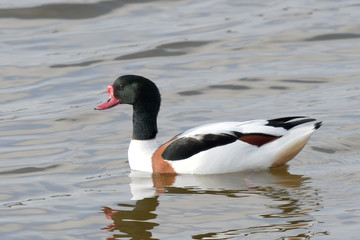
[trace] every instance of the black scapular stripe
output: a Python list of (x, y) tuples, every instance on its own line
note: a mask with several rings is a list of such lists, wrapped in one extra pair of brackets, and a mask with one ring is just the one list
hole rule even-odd
[(198, 135), (197, 138), (186, 137), (180, 138), (171, 143), (164, 151), (162, 154), (162, 157), (167, 160), (172, 160), (172, 161), (185, 159), (190, 157), (198, 153), (212, 148), (229, 144), (236, 141), (242, 134), (238, 132), (232, 132), (232, 134), (225, 133), (221, 134), (210, 134)]

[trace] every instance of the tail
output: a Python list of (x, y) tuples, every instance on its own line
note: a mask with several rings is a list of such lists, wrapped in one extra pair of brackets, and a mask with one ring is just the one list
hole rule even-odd
[[(276, 127), (280, 127), (284, 128), (288, 130), (287, 134), (286, 134), (277, 140), (267, 144), (273, 156), (273, 160), (271, 168), (283, 166), (285, 164), (293, 158), (301, 151), (308, 141), (315, 130), (321, 127), (322, 123), (321, 121), (316, 122), (316, 119), (303, 117), (289, 117), (283, 118), (273, 119), (268, 121), (268, 125)], [(304, 124), (312, 122), (315, 122), (311, 124)]]

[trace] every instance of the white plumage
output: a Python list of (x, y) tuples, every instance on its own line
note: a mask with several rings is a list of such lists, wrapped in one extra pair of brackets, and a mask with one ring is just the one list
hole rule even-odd
[[(318, 123), (311, 122), (298, 125), (288, 130), (282, 127), (267, 126), (268, 120), (255, 120), (243, 122), (224, 122), (208, 124), (190, 129), (177, 136), (176, 139), (185, 138), (193, 138), (201, 141), (202, 136), (209, 134), (219, 135), (220, 134), (232, 134), (234, 131), (249, 134), (253, 133), (270, 135), (280, 137), (259, 147), (240, 140), (224, 145), (215, 147), (198, 153), (186, 159), (174, 161), (163, 159), (172, 166), (176, 173), (189, 174), (213, 174), (244, 171), (251, 170), (261, 170), (281, 166), (293, 158), (305, 145), (316, 128), (318, 128)], [(153, 154), (160, 145), (156, 145), (155, 140), (142, 141), (136, 140), (132, 140), (129, 149), (129, 160), (131, 168), (135, 170), (146, 171), (152, 171), (151, 167)]]

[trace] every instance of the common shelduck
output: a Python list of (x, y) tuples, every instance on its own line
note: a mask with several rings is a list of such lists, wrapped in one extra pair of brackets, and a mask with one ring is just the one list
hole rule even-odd
[(214, 174), (236, 172), (251, 170), (261, 170), (282, 166), (298, 154), (308, 141), (313, 132), (321, 126), (321, 122), (318, 122), (314, 119), (300, 116), (279, 118), (268, 120), (256, 120), (241, 122), (222, 122), (208, 124), (193, 128), (177, 135), (167, 142), (159, 146), (155, 139), (158, 131), (157, 126), (157, 117), (160, 107), (161, 98), (157, 86), (150, 80), (141, 76), (131, 75), (125, 75), (116, 79), (107, 89), (109, 96), (108, 100), (94, 109), (99, 110), (104, 110), (120, 104), (129, 104), (133, 106), (133, 133), (128, 152), (128, 158), (131, 169), (135, 170), (158, 173), (183, 174)]

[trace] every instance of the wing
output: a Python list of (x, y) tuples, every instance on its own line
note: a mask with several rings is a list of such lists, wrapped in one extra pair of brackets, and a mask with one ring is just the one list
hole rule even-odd
[(161, 155), (163, 159), (174, 161), (186, 159), (200, 152), (232, 143), (236, 141), (240, 141), (256, 147), (260, 147), (265, 144), (280, 138), (284, 135), (292, 128), (307, 122), (316, 121), (313, 119), (302, 117), (288, 117), (286, 118), (282, 118), (267, 120), (257, 120), (245, 122), (225, 122), (205, 125), (191, 129), (177, 136), (168, 142), (166, 147)]

